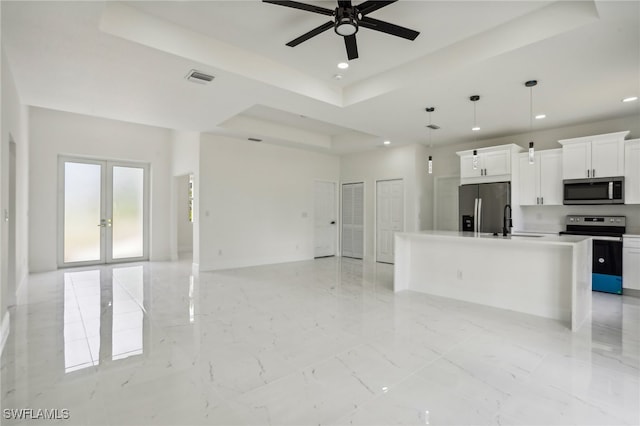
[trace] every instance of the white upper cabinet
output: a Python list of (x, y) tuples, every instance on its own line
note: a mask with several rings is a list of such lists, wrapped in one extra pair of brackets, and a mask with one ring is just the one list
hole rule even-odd
[(630, 133), (628, 131), (562, 140), (558, 141), (563, 147), (562, 165), (563, 179), (573, 179), (624, 176), (624, 138)]
[(562, 149), (536, 151), (534, 164), (529, 164), (528, 159), (528, 153), (519, 154), (519, 173), (520, 205), (562, 205), (562, 191), (563, 187), (562, 182)]
[(472, 183), (506, 181), (511, 181), (511, 172), (512, 158), (523, 149), (515, 144), (508, 144), (499, 146), (477, 149), (477, 167), (474, 169), (473, 158), (473, 150), (463, 151), (457, 153), (460, 159), (461, 184)]
[(625, 143), (625, 204), (640, 204), (640, 139), (626, 140)]

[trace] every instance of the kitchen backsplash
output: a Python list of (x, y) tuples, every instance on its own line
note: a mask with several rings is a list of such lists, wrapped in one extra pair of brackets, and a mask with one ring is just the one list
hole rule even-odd
[(523, 225), (518, 227), (514, 222), (514, 229), (519, 231), (540, 232), (550, 232), (555, 233), (565, 229), (565, 217), (572, 214), (579, 215), (595, 215), (600, 216), (607, 215), (612, 216), (617, 215), (622, 216), (626, 216), (627, 222), (627, 233), (640, 234), (640, 205), (595, 205), (591, 206), (533, 206), (521, 207)]

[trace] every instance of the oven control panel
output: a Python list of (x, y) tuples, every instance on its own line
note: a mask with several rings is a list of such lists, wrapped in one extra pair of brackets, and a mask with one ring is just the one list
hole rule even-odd
[(626, 216), (586, 216), (568, 215), (566, 218), (566, 225), (598, 226), (607, 226), (626, 227)]

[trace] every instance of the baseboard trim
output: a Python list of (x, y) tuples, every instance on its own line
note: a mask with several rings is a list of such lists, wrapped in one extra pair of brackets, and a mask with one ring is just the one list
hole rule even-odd
[(2, 339), (0, 349), (0, 355), (1, 355), (3, 351), (10, 332), (10, 316), (9, 312), (5, 312), (5, 314), (2, 320), (1, 332), (2, 334), (1, 335)]
[(623, 295), (627, 296), (640, 297), (640, 290), (625, 288), (623, 288)]

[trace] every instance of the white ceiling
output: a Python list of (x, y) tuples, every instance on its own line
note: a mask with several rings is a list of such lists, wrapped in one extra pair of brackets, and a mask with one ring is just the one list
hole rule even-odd
[[(334, 153), (342, 153), (370, 149), (389, 139), (395, 144), (428, 143), (426, 106), (436, 107), (431, 120), (442, 128), (432, 134), (434, 144), (454, 143), (526, 132), (529, 128), (529, 90), (522, 85), (528, 79), (537, 79), (540, 85), (533, 89), (534, 113), (545, 112), (549, 118), (534, 123), (535, 129), (551, 128), (640, 113), (640, 102), (623, 104), (621, 98), (640, 94), (640, 2), (440, 1), (400, 1), (374, 12), (370, 16), (422, 32), (414, 42), (363, 28), (357, 34), (360, 57), (345, 72), (335, 66), (346, 58), (343, 40), (330, 30), (292, 49), (284, 44), (329, 19), (325, 16), (256, 1), (39, 2), (2, 2), (2, 43), (24, 104), (32, 105), (176, 129), (224, 133)], [(205, 86), (187, 82), (184, 77), (191, 68), (214, 74), (216, 80)], [(477, 104), (478, 135), (470, 131), (474, 108), (468, 98), (475, 93), (482, 97)], [(331, 1), (309, 1), (332, 9), (336, 3)], [(332, 77), (337, 73), (344, 75), (340, 81)]]

